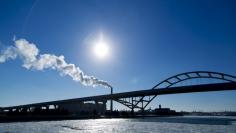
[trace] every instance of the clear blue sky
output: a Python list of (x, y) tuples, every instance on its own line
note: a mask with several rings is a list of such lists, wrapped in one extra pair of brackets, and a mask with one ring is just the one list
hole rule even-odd
[[(7, 46), (14, 45), (12, 39), (14, 35), (18, 38), (24, 38), (36, 44), (41, 53), (49, 53), (59, 55), (64, 55), (67, 62), (77, 64), (87, 75), (93, 75), (107, 81), (114, 86), (114, 92), (120, 92), (147, 89), (151, 88), (160, 81), (173, 75), (184, 72), (198, 70), (207, 70), (226, 73), (236, 76), (236, 1), (232, 0), (149, 0), (76, 0), (40, 0), (36, 1), (32, 0), (0, 0), (0, 48), (2, 49)], [(31, 70), (27, 70), (21, 66), (21, 60), (12, 60), (0, 65), (0, 106), (6, 106), (23, 104), (89, 96), (109, 93), (109, 90), (101, 87), (86, 87), (66, 76), (62, 77), (56, 71), (50, 70), (39, 71)], [(194, 110), (213, 111), (232, 110), (236, 111), (236, 91), (226, 91), (224, 92), (217, 92), (171, 95), (161, 96), (157, 98), (151, 103), (152, 107), (158, 106), (158, 104), (178, 110), (185, 110), (190, 111)], [(97, 59), (91, 52), (92, 46), (88, 43), (91, 39), (96, 37), (101, 31), (109, 41), (110, 53), (110, 58), (102, 60)], [(117, 108), (124, 108), (117, 104)]]

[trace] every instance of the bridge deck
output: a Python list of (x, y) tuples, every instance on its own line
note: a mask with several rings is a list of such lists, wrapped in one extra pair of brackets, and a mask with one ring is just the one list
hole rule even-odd
[(199, 85), (183, 86), (177, 87), (163, 88), (157, 89), (153, 89), (136, 91), (128, 92), (118, 93), (111, 95), (102, 95), (87, 97), (71, 99), (55, 101), (48, 102), (38, 103), (23, 105), (7, 107), (1, 108), (7, 110), (9, 109), (18, 108), (33, 107), (51, 105), (58, 105), (66, 103), (72, 103), (88, 101), (98, 101), (111, 100), (116, 100), (120, 98), (125, 98), (142, 96), (161, 95), (173, 94), (184, 93), (200, 92), (215, 91), (232, 90), (236, 90), (236, 83), (232, 82), (229, 82), (225, 83), (207, 84)]

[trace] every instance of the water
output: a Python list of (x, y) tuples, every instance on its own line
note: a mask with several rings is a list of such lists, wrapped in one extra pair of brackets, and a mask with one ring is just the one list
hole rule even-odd
[(148, 118), (126, 119), (101, 119), (79, 120), (74, 120), (54, 121), (32, 122), (26, 122), (20, 123), (22, 122), (10, 123), (0, 123), (0, 133), (79, 133), (108, 133), (112, 132), (117, 133), (236, 133), (236, 117), (196, 117), (193, 116), (189, 117), (163, 117), (159, 118), (157, 117)]

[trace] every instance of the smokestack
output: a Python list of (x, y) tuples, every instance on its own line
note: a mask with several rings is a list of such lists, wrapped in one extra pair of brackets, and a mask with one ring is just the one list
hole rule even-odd
[[(112, 117), (113, 107), (113, 102), (112, 98), (111, 98), (110, 105), (110, 111)], [(111, 91), (111, 96), (113, 95), (113, 87), (110, 87)]]

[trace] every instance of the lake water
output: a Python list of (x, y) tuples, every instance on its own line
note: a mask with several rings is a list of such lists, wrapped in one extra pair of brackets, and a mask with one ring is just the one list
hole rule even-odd
[(117, 133), (236, 133), (236, 117), (203, 117), (185, 116), (183, 117), (158, 117), (146, 118), (124, 119), (100, 119), (78, 120), (51, 121), (33, 122), (26, 122), (4, 123), (0, 123), (0, 133), (76, 133), (80, 132), (85, 133), (108, 133), (112, 132)]

